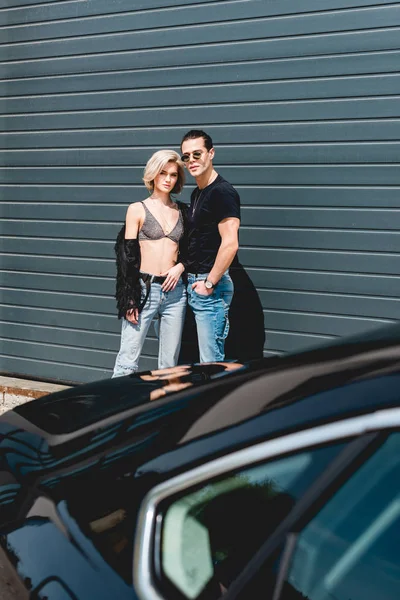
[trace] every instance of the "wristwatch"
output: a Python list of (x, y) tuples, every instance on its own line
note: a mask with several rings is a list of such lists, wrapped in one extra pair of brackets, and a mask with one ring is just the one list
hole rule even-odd
[(206, 289), (212, 289), (216, 286), (213, 283), (206, 278), (205, 281), (205, 285)]

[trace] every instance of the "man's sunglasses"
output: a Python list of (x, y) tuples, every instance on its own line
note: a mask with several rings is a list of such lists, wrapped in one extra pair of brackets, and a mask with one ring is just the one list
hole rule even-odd
[(181, 159), (183, 163), (189, 162), (191, 154), (194, 157), (192, 158), (196, 160), (200, 159), (203, 153), (203, 151), (198, 150), (191, 153), (186, 153), (181, 156)]

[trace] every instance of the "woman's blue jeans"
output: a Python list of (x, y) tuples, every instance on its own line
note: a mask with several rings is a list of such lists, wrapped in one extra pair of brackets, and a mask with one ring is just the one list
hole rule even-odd
[(112, 377), (128, 375), (137, 371), (139, 358), (150, 326), (153, 319), (158, 317), (156, 329), (159, 339), (158, 368), (174, 367), (178, 362), (187, 302), (186, 289), (181, 279), (173, 291), (167, 292), (161, 291), (161, 284), (151, 283), (150, 292), (146, 303), (139, 317), (138, 324), (134, 325), (125, 319), (122, 320), (122, 326), (120, 350), (117, 356)]
[(225, 340), (228, 334), (229, 328), (229, 321), (228, 314), (233, 295), (234, 288), (232, 280), (227, 271), (222, 277), (214, 289), (212, 294), (208, 296), (198, 294), (195, 290), (192, 289), (192, 284), (198, 281), (206, 279), (207, 274), (188, 274), (188, 302), (194, 314), (197, 329), (200, 359), (200, 362), (211, 362), (224, 360), (225, 356)]

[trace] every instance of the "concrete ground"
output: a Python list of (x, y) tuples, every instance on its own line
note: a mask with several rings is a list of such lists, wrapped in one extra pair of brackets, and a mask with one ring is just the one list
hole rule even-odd
[(33, 381), (17, 378), (0, 376), (0, 415), (16, 406), (59, 390), (65, 389), (69, 386), (48, 383), (37, 381)]
[(28, 599), (28, 594), (26, 590), (18, 579), (16, 575), (8, 570), (7, 566), (7, 561), (5, 558), (4, 551), (0, 547), (0, 600), (17, 600), (25, 598)]

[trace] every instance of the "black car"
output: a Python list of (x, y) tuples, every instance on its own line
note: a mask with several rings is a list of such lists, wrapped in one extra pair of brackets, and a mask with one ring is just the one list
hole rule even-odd
[(400, 596), (400, 326), (395, 326), (375, 334), (298, 354), (250, 362), (182, 366), (74, 387), (15, 408), (0, 419), (0, 598), (67, 600), (107, 599), (174, 600), (232, 599), (309, 600), (397, 600)]

